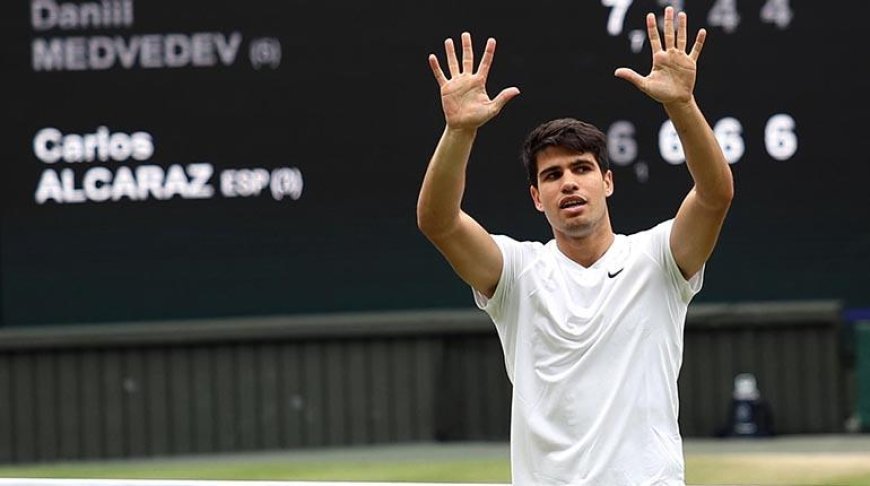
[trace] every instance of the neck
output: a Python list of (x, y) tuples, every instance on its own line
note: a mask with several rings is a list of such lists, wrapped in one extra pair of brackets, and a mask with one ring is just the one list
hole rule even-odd
[(601, 258), (610, 247), (615, 238), (612, 229), (609, 218), (603, 218), (603, 221), (589, 232), (582, 235), (572, 235), (554, 230), (554, 236), (558, 249), (567, 257), (585, 267), (589, 267)]

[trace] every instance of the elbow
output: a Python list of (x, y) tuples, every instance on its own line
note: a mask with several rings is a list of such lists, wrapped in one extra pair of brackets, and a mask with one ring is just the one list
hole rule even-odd
[(707, 205), (709, 208), (724, 212), (729, 210), (733, 200), (734, 194), (733, 187), (729, 190), (724, 190), (710, 197), (706, 198)]
[(725, 187), (723, 191), (723, 195), (724, 199), (726, 199), (729, 206), (733, 200), (735, 195), (735, 190), (733, 176), (729, 170), (728, 176), (726, 179), (726, 184), (724, 184)]
[(730, 175), (721, 183), (717, 184), (715, 188), (704, 190), (700, 190), (696, 185), (695, 189), (696, 193), (705, 206), (711, 209), (726, 211), (730, 208), (735, 194), (733, 179)]
[(733, 179), (730, 175), (726, 180), (721, 186), (720, 190), (718, 191), (717, 198), (722, 205), (729, 208), (734, 198), (735, 192)]
[(434, 212), (418, 206), (417, 211), (417, 226), (421, 233), (434, 243), (447, 235), (449, 235), (456, 226), (457, 218), (445, 218)]
[(418, 206), (417, 211), (417, 226), (421, 233), (423, 233), (427, 238), (431, 240), (439, 234), (443, 232), (443, 228), (444, 224), (430, 211), (425, 208)]
[(432, 223), (430, 217), (425, 210), (418, 205), (416, 213), (417, 226), (420, 231), (425, 235), (432, 230)]
[(710, 197), (711, 201), (718, 205), (726, 208), (730, 206), (735, 194), (733, 173), (727, 163), (725, 166), (725, 170), (722, 171), (717, 179), (715, 184), (710, 187)]
[(416, 207), (416, 215), (417, 227), (422, 233), (426, 234), (432, 229), (433, 223), (433, 217), (431, 213), (431, 210), (424, 201), (421, 194), (420, 200), (418, 199)]
[(430, 219), (418, 209), (417, 214), (417, 226), (419, 231), (428, 237), (428, 235), (434, 231), (434, 226)]

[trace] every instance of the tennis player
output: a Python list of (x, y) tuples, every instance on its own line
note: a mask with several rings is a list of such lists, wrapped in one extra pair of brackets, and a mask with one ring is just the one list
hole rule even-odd
[(478, 128), (498, 114), (520, 91), (512, 86), (490, 99), (485, 86), (497, 43), (490, 38), (475, 73), (470, 34), (461, 35), (462, 55), (458, 60), (452, 39), (445, 40), (448, 74), (443, 71), (435, 54), (428, 61), (440, 88), (446, 127), (429, 164), (419, 196), (417, 211), (419, 228), (443, 254), (459, 276), (473, 288), (477, 305), (492, 317), (501, 340), (507, 372), (513, 384), (511, 450), (513, 484), (525, 486), (562, 485), (684, 485), (684, 467), (678, 423), (677, 379), (682, 360), (683, 332), (688, 303), (701, 288), (705, 263), (712, 253), (733, 196), (732, 174), (720, 148), (693, 95), (697, 62), (707, 34), (701, 29), (687, 53), (686, 15), (665, 9), (662, 43), (653, 13), (645, 19), (653, 57), (651, 72), (645, 77), (627, 68), (616, 69), (615, 76), (628, 81), (663, 106), (677, 130), (694, 184), (673, 218), (633, 235), (613, 233), (606, 199), (615, 191), (603, 134), (593, 126), (573, 119), (553, 120), (534, 129), (526, 140), (523, 158), (529, 173), (531, 199), (552, 227), (553, 239), (546, 243), (516, 241), (503, 235), (492, 235), (461, 209), (467, 163)]

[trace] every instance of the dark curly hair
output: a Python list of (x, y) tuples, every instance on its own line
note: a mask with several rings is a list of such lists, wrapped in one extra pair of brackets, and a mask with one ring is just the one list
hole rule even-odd
[(591, 124), (571, 118), (562, 118), (543, 123), (534, 129), (528, 136), (524, 144), (522, 152), (522, 161), (527, 170), (530, 184), (537, 187), (537, 156), (539, 152), (553, 146), (562, 147), (584, 153), (594, 154), (602, 174), (609, 170), (609, 162), (606, 144), (606, 136), (598, 128)]

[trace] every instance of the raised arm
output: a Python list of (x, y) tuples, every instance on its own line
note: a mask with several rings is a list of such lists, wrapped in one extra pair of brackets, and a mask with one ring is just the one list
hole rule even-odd
[(647, 15), (646, 23), (653, 56), (652, 71), (645, 77), (628, 68), (617, 69), (615, 75), (632, 83), (642, 91), (663, 105), (677, 132), (685, 152), (687, 165), (695, 185), (684, 200), (677, 213), (670, 237), (671, 250), (682, 273), (687, 279), (696, 274), (711, 255), (733, 197), (734, 189), (731, 171), (713, 132), (700, 110), (693, 96), (697, 62), (706, 38), (706, 31), (701, 29), (690, 52), (686, 54), (687, 42), (687, 19), (685, 13), (679, 12), (676, 31), (674, 25), (674, 9), (667, 7), (664, 16), (664, 48), (661, 43), (655, 17), (652, 13)]
[(444, 256), (463, 280), (485, 295), (491, 297), (499, 281), (503, 263), (501, 254), (494, 240), (485, 229), (460, 208), (465, 185), (466, 167), (478, 128), (497, 115), (509, 100), (519, 94), (519, 90), (513, 87), (502, 90), (493, 100), (486, 93), (486, 82), (497, 42), (489, 38), (477, 72), (473, 71), (474, 66), (471, 35), (463, 32), (462, 37), (462, 63), (458, 61), (452, 39), (444, 41), (450, 78), (443, 72), (435, 55), (429, 55), (429, 63), (440, 89), (442, 107), (445, 115), (446, 127), (431, 159), (423, 181), (417, 204), (417, 218), (419, 228)]

